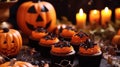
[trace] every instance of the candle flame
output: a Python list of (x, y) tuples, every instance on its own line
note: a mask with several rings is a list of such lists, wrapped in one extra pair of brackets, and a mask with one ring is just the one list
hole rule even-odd
[(9, 26), (6, 22), (2, 22), (1, 24), (1, 28), (8, 28)]
[(110, 9), (108, 7), (105, 7), (105, 12), (106, 12)]
[(93, 13), (96, 14), (97, 14), (97, 10), (94, 10)]
[(82, 7), (79, 11), (79, 14), (83, 14), (83, 10)]

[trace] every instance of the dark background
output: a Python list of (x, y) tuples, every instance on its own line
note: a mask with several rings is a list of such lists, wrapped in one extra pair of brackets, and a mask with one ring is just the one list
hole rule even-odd
[[(118, 7), (120, 7), (120, 0), (45, 0), (43, 1), (47, 1), (51, 3), (54, 7), (56, 11), (57, 15), (57, 19), (61, 20), (61, 16), (66, 16), (70, 22), (71, 21), (73, 24), (76, 24), (75, 16), (77, 12), (78, 13), (80, 8), (83, 8), (84, 12), (88, 14), (86, 15), (89, 15), (89, 11), (92, 9), (96, 9), (101, 10), (105, 8), (106, 6), (110, 8), (112, 11), (112, 19), (111, 19), (114, 23), (114, 9)], [(17, 28), (16, 19), (16, 13), (19, 6), (21, 4), (26, 1), (31, 1), (29, 0), (20, 0), (10, 8), (10, 16), (8, 20), (10, 22), (14, 25), (14, 28)], [(87, 17), (87, 21), (89, 21), (88, 16)]]

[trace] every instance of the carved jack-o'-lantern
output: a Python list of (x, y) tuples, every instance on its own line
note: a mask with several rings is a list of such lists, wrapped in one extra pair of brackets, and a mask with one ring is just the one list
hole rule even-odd
[(56, 26), (56, 13), (54, 8), (50, 3), (43, 1), (37, 1), (36, 3), (36, 0), (33, 0), (33, 2), (31, 1), (26, 2), (20, 5), (19, 9), (18, 7), (17, 17), (17, 21), (18, 25), (23, 32), (24, 33), (28, 35), (32, 34), (31, 33), (31, 31), (32, 31), (39, 27), (43, 27), (47, 29), (49, 32), (53, 31)]
[(18, 55), (18, 53), (22, 47), (22, 38), (20, 34), (17, 30), (5, 28), (4, 27), (1, 31), (0, 29), (0, 53), (1, 53), (7, 56), (15, 56), (17, 53)]

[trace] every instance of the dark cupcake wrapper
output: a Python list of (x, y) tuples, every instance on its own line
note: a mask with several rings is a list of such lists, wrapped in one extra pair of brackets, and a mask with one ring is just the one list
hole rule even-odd
[(29, 46), (36, 49), (37, 51), (41, 51), (40, 50), (39, 46), (40, 47), (39, 45), (39, 41), (33, 40), (34, 39), (29, 39), (29, 41), (28, 46)]
[(51, 57), (50, 52), (51, 47), (49, 46), (44, 46), (39, 43), (40, 42), (35, 40), (29, 39), (29, 44), (28, 45), (33, 48), (34, 48), (39, 52), (40, 52), (42, 57), (46, 58), (50, 58)]
[(76, 55), (78, 53), (79, 49), (79, 45), (74, 45), (72, 44), (73, 47), (76, 52)]
[(79, 66), (82, 67), (90, 67), (88, 66), (93, 67), (100, 67), (100, 65), (102, 57), (102, 53), (98, 55), (87, 56), (81, 55), (79, 53), (78, 59), (79, 57)]
[(39, 44), (39, 47), (41, 48), (39, 48), (42, 56), (46, 58), (50, 58), (51, 57), (50, 53), (51, 47), (49, 46), (50, 47), (46, 46), (43, 46)]
[(116, 51), (116, 55), (120, 56), (120, 50), (116, 50), (115, 53)]
[(73, 54), (68, 54), (64, 56), (63, 55), (61, 56), (54, 54), (51, 53), (51, 63), (52, 67), (53, 67), (57, 66), (55, 65), (58, 64), (63, 60), (67, 60), (71, 62), (73, 64), (74, 59), (75, 57), (75, 53)]
[(64, 36), (64, 40), (69, 41), (70, 43), (71, 39), (72, 38), (65, 38)]

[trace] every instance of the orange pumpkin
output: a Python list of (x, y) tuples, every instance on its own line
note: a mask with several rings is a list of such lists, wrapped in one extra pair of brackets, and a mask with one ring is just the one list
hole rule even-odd
[(112, 42), (113, 45), (118, 47), (119, 50), (120, 48), (120, 35), (117, 35), (117, 34), (113, 37)]
[(32, 34), (31, 33), (31, 31), (32, 31), (39, 27), (44, 27), (45, 28), (50, 32), (51, 32), (55, 29), (53, 28), (56, 28), (56, 13), (54, 8), (49, 2), (41, 1), (37, 1), (36, 3), (36, 0), (32, 0), (34, 1), (29, 1), (22, 4), (20, 6), (18, 9), (17, 16), (17, 21), (18, 25), (23, 32), (24, 33), (28, 35)]
[(22, 38), (20, 34), (17, 30), (5, 28), (4, 27), (1, 31), (0, 29), (0, 53), (1, 53), (7, 56), (13, 56), (17, 54), (18, 54), (18, 53), (22, 47)]
[(117, 33), (119, 36), (120, 34), (120, 28)]
[(4, 63), (0, 65), (0, 67), (36, 67), (34, 66), (30, 63), (22, 61), (18, 61), (14, 59), (12, 59), (12, 60)]

